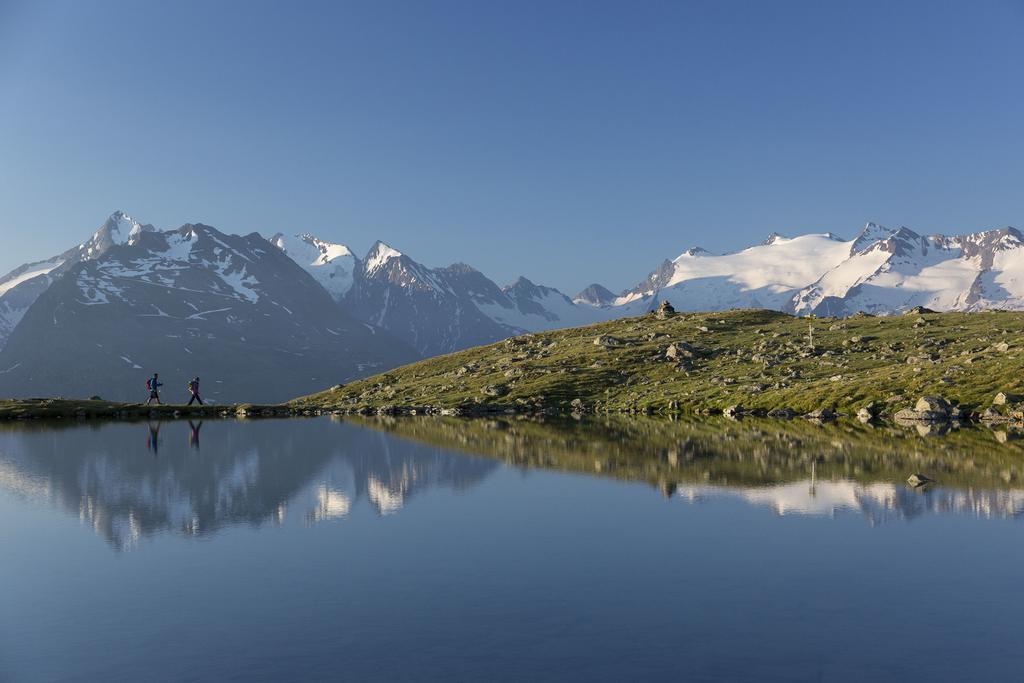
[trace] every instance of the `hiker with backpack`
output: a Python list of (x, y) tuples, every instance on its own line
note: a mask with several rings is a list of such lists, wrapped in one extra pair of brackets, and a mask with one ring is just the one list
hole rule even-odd
[(159, 395), (159, 389), (162, 385), (158, 379), (158, 373), (154, 373), (152, 377), (148, 379), (146, 385), (149, 392), (149, 398), (145, 405), (150, 405), (155, 400), (158, 405), (162, 405)]
[(192, 405), (193, 402), (198, 401), (200, 406), (204, 405), (199, 393), (199, 383), (200, 379), (197, 375), (194, 379), (188, 382), (188, 389), (191, 395), (188, 405)]

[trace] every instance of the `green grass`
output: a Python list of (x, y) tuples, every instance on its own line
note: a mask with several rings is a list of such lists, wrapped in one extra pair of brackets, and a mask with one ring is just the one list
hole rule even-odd
[[(919, 395), (936, 394), (974, 410), (984, 410), (998, 391), (1020, 393), (1024, 386), (1024, 313), (1008, 312), (917, 314), (889, 317), (859, 316), (847, 319), (801, 318), (764, 310), (737, 310), (713, 313), (682, 314), (660, 321), (653, 314), (577, 328), (532, 334), (423, 361), (293, 401), (293, 408), (352, 412), (384, 409), (461, 408), (472, 410), (512, 408), (520, 412), (569, 411), (575, 399), (597, 412), (642, 412), (719, 410), (737, 404), (760, 411), (786, 407), (802, 413), (825, 407), (850, 413), (872, 401), (888, 414), (912, 405)], [(685, 369), (664, 360), (664, 349), (673, 342), (687, 342), (706, 353)], [(611, 335), (623, 343), (608, 348), (593, 344), (598, 335)], [(483, 392), (486, 386), (501, 386), (497, 396)]]

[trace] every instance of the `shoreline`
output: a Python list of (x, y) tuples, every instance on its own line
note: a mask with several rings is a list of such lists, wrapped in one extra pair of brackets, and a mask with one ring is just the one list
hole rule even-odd
[(820, 425), (849, 419), (865, 424), (893, 424), (910, 427), (917, 425), (945, 425), (954, 428), (964, 425), (1024, 425), (1024, 413), (986, 414), (970, 411), (954, 414), (905, 409), (893, 414), (882, 412), (855, 415), (843, 412), (819, 411), (802, 414), (789, 410), (744, 409), (741, 405), (723, 409), (712, 407), (694, 407), (690, 410), (668, 409), (595, 410), (577, 406), (569, 410), (554, 408), (539, 409), (507, 404), (473, 404), (444, 407), (424, 405), (345, 406), (310, 406), (295, 402), (287, 404), (238, 404), (195, 406), (166, 404), (157, 406), (96, 400), (81, 400), (57, 398), (34, 398), (30, 399), (0, 399), (0, 423), (46, 420), (74, 420), (133, 421), (151, 419), (163, 420), (312, 417), (316, 416), (453, 417), (480, 419), (501, 417), (531, 419), (578, 419), (586, 417), (625, 417), (674, 419), (723, 417), (736, 421), (748, 418), (786, 422), (800, 420)]

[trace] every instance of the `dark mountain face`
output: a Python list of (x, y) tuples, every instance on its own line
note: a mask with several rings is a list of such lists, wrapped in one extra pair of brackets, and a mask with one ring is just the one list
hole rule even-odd
[(170, 232), (142, 231), (126, 242), (108, 244), (101, 256), (69, 265), (37, 299), (23, 317), (0, 354), (0, 396), (57, 395), (69, 397), (97, 395), (114, 400), (144, 400), (146, 377), (156, 370), (165, 383), (165, 398), (175, 402), (187, 397), (185, 382), (198, 374), (205, 397), (219, 403), (236, 401), (277, 402), (415, 359), (415, 353), (386, 332), (354, 320), (340, 309), (325, 290), (292, 260), (255, 233), (245, 237), (225, 235), (206, 225), (188, 225)]
[(152, 225), (142, 225), (122, 212), (118, 211), (111, 215), (87, 241), (47, 260), (23, 265), (0, 279), (0, 350), (4, 346), (8, 338), (32, 304), (55, 280), (77, 263), (98, 258), (113, 246), (126, 242), (146, 232), (155, 230)]
[(500, 290), (475, 270), (459, 265), (436, 269), (430, 269), (378, 242), (373, 247), (356, 272), (352, 287), (342, 300), (342, 306), (355, 317), (385, 329), (424, 356), (429, 356), (496, 341), (514, 334), (517, 330), (496, 322), (477, 309), (478, 298), (504, 298)]
[(611, 304), (616, 298), (615, 294), (600, 284), (595, 283), (582, 290), (575, 298), (576, 301), (594, 306), (606, 306)]

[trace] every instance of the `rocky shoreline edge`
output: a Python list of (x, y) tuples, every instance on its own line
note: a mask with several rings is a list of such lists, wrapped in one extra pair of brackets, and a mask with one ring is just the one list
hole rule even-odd
[(739, 404), (722, 409), (714, 407), (691, 407), (687, 411), (672, 403), (662, 410), (647, 408), (615, 410), (594, 409), (578, 399), (571, 402), (568, 408), (527, 406), (495, 403), (480, 404), (474, 403), (444, 407), (427, 405), (341, 406), (309, 406), (299, 402), (273, 405), (243, 404), (208, 406), (163, 405), (151, 406), (92, 400), (49, 399), (45, 398), (0, 400), (0, 421), (61, 419), (77, 420), (98, 419), (119, 420), (282, 417), (333, 415), (349, 415), (483, 417), (495, 416), (572, 417), (609, 414), (673, 417), (685, 414), (706, 416), (721, 415), (731, 419), (754, 417), (786, 420), (801, 419), (822, 423), (842, 418), (854, 418), (863, 423), (884, 420), (905, 424), (1024, 423), (1024, 397), (1001, 392), (993, 398), (992, 405), (982, 410), (966, 408), (939, 396), (921, 396), (913, 406), (888, 414), (868, 403), (853, 415), (825, 407), (804, 414), (785, 407), (773, 409), (747, 408)]

